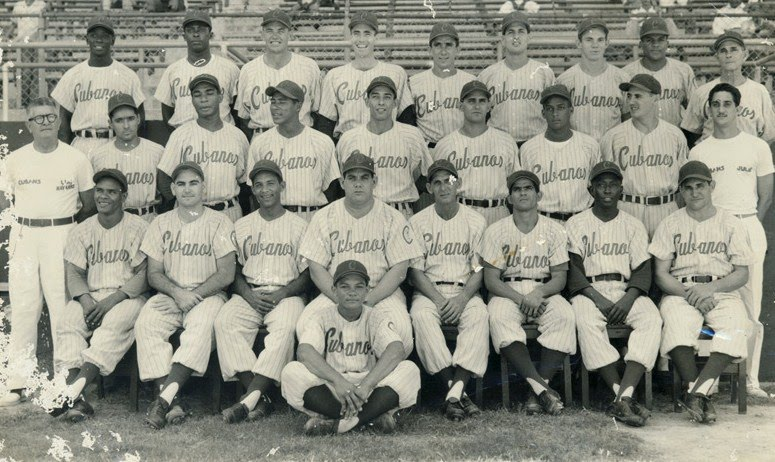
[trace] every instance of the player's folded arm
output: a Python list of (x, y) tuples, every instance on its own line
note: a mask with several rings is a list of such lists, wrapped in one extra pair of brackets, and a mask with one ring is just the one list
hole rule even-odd
[(749, 277), (749, 273), (748, 266), (742, 265), (733, 265), (733, 271), (729, 274), (707, 284), (716, 292), (731, 292), (741, 288), (747, 284)]
[(667, 295), (672, 295), (682, 297), (686, 297), (686, 290), (682, 283), (669, 272), (673, 262), (673, 258), (665, 259), (660, 258), (654, 254), (654, 276), (657, 286)]
[(568, 297), (571, 298), (583, 292), (587, 288), (592, 286), (587, 279), (582, 257), (575, 253), (569, 251), (569, 269), (567, 273), (566, 289), (568, 293)]
[[(391, 373), (395, 370), (399, 363), (404, 359), (405, 353), (403, 344), (399, 338), (390, 342), (378, 356), (377, 361), (374, 366), (365, 377), (361, 380), (360, 385), (372, 390)], [(374, 346), (376, 354), (377, 349)]]
[(335, 300), (335, 295), (333, 291), (333, 277), (329, 271), (324, 265), (309, 259), (307, 259), (309, 273), (312, 281), (318, 289), (325, 295), (332, 300)]
[(312, 374), (330, 383), (334, 383), (344, 379), (343, 375), (326, 362), (325, 358), (322, 355), (315, 347), (310, 344), (300, 342), (297, 351), (297, 355), (298, 361), (302, 363)]
[(368, 305), (373, 306), (377, 304), (394, 293), (405, 280), (407, 275), (407, 271), (411, 260), (406, 259), (393, 265), (385, 274), (367, 296)]
[(639, 291), (639, 295), (647, 295), (650, 289), (652, 281), (652, 268), (651, 259), (647, 259), (632, 270), (628, 284), (626, 289), (636, 289)]
[(550, 266), (550, 280), (544, 283), (540, 287), (544, 297), (548, 297), (560, 293), (566, 286), (568, 269), (569, 265), (565, 262), (557, 265)]
[(440, 304), (447, 299), (437, 290), (435, 285), (428, 277), (423, 269), (421, 269), (413, 266), (409, 268), (408, 276), (408, 280), (415, 290), (432, 301), (435, 304)]
[(129, 298), (136, 298), (149, 291), (150, 287), (148, 284), (147, 273), (147, 260), (144, 259), (143, 261), (133, 268), (133, 275), (117, 290), (122, 292)]
[(90, 292), (87, 281), (87, 270), (76, 265), (66, 260), (65, 261), (65, 279), (67, 292), (70, 298), (77, 300), (79, 297)]
[(489, 262), (482, 260), (482, 264), (484, 273), (484, 282), (487, 289), (491, 295), (507, 298), (520, 305), (524, 295), (513, 289), (501, 279), (502, 269), (495, 267)]

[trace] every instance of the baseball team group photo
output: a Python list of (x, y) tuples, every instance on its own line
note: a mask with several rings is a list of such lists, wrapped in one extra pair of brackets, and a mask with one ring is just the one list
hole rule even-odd
[(771, 29), (775, 6), (767, 2), (667, 1), (439, 1), (381, 0), (245, 2), (17, 1), (0, 18), (4, 46), (0, 169), (0, 460), (150, 460), (229, 459), (672, 460), (722, 457), (737, 460), (768, 460), (775, 423), (775, 334), (769, 326), (775, 294), (773, 189), (775, 146)]

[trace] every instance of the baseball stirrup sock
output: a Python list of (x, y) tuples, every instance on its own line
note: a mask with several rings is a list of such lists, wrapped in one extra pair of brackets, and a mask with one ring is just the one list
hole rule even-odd
[(696, 393), (704, 395), (709, 397), (711, 387), (715, 381), (714, 379), (708, 379), (698, 385), (696, 383), (690, 384), (690, 393)]
[(464, 385), (462, 381), (457, 381), (450, 389), (446, 397), (446, 400), (454, 399), (458, 401), (461, 399), (463, 391)]
[(159, 396), (160, 398), (164, 399), (167, 403), (171, 403), (177, 393), (179, 388), (179, 384), (177, 382), (173, 382), (168, 385), (164, 387)]
[(534, 379), (533, 379), (529, 377), (526, 379), (531, 388), (536, 395), (540, 396), (543, 392), (547, 390), (547, 387), (543, 385)]
[(69, 386), (66, 392), (67, 397), (71, 400), (75, 400), (82, 392), (85, 387), (86, 383), (86, 378), (81, 377), (77, 379), (74, 383)]
[(632, 398), (634, 391), (634, 387), (630, 386), (629, 386), (623, 390), (619, 396), (619, 398), (622, 398), (627, 397)]
[(247, 395), (240, 401), (249, 411), (253, 410), (256, 406), (261, 396), (261, 391), (255, 390)]

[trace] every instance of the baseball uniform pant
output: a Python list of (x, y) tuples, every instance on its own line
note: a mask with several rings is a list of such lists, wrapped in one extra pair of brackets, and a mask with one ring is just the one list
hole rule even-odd
[[(493, 296), (487, 305), (492, 342), (496, 353), (515, 342), (526, 344), (527, 336), (522, 325), (527, 322), (536, 322), (540, 334), (537, 340), (545, 348), (570, 354), (576, 354), (576, 328), (573, 309), (566, 299), (559, 295), (549, 296), (547, 307), (543, 314), (536, 318), (528, 318), (512, 300), (502, 297)], [(507, 284), (520, 294), (526, 294), (542, 283), (535, 281), (514, 281)]]
[[(415, 333), (415, 342), (418, 355), (427, 372), (432, 375), (450, 366), (461, 367), (471, 372), (477, 377), (482, 377), (486, 371), (489, 352), (489, 335), (488, 316), (486, 306), (478, 294), (473, 296), (467, 303), (459, 319), (457, 327), (458, 333), (454, 354), (451, 354), (441, 329), (442, 322), (439, 310), (432, 300), (416, 292), (412, 300), (412, 305), (410, 314)], [(462, 287), (453, 285), (437, 285), (437, 290), (447, 299), (462, 293)]]
[[(193, 370), (198, 375), (202, 375), (206, 371), (210, 355), (215, 346), (213, 331), (215, 319), (226, 300), (224, 292), (205, 299), (185, 314), (181, 311), (167, 312), (153, 307), (156, 298), (167, 297), (167, 302), (175, 304), (173, 299), (163, 294), (158, 294), (150, 298), (141, 311), (135, 326), (140, 379), (146, 381), (164, 377), (169, 374), (172, 363), (178, 363)], [(174, 353), (168, 338), (179, 328), (184, 329), (180, 337), (180, 346)]]
[[(379, 325), (386, 318), (394, 324), (395, 330), (402, 340), (404, 346), (405, 358), (409, 356), (413, 349), (413, 337), (411, 320), (407, 309), (406, 300), (404, 295), (400, 288), (391, 295), (375, 305), (371, 315), (370, 324)], [(312, 313), (323, 309), (327, 306), (335, 303), (324, 294), (321, 294), (310, 302), (304, 310)], [(297, 328), (297, 332), (301, 332), (304, 328), (300, 322)], [(313, 320), (314, 316), (304, 317)]]
[[(125, 300), (117, 304), (105, 314), (99, 327), (95, 330), (90, 330), (86, 325), (81, 304), (74, 300), (70, 301), (65, 309), (57, 331), (58, 341), (57, 357), (58, 364), (67, 369), (80, 368), (86, 362), (92, 363), (98, 367), (102, 375), (110, 374), (135, 341), (134, 330), (135, 323), (146, 300), (143, 296)], [(97, 302), (112, 294), (113, 290), (90, 293)], [(86, 341), (91, 336), (90, 342)]]
[(99, 149), (103, 146), (113, 141), (112, 138), (88, 138), (76, 136), (71, 143), (72, 146), (85, 154), (87, 158), (91, 161)]
[[(236, 374), (240, 372), (251, 371), (279, 382), (283, 367), (294, 358), (295, 326), (304, 308), (304, 300), (300, 297), (291, 297), (283, 299), (274, 309), (265, 315), (261, 315), (240, 296), (235, 294), (223, 306), (215, 321), (215, 333), (218, 357), (224, 381), (236, 381)], [(259, 328), (263, 325), (267, 326), (268, 334), (264, 341), (264, 348), (258, 356), (252, 350)]]
[(486, 220), (488, 226), (492, 224), (501, 219), (510, 215), (510, 213), (507, 207), (505, 205), (501, 206), (493, 207), (488, 207), (468, 206), (472, 209), (476, 211), (482, 215)]
[[(335, 394), (333, 384), (328, 382), (312, 373), (302, 362), (294, 361), (286, 365), (282, 372), (282, 395), (293, 408), (314, 417), (320, 417), (320, 415), (304, 407), (304, 394), (311, 388), (325, 384)], [(393, 371), (377, 384), (375, 388), (387, 387), (393, 390), (399, 398), (398, 410), (415, 405), (420, 387), (420, 373), (418, 368), (413, 362), (404, 360), (399, 363)], [(349, 372), (341, 374), (351, 383), (358, 384), (367, 376), (369, 371), (362, 372)]]
[(148, 213), (138, 216), (148, 223), (150, 223), (158, 216), (157, 213), (153, 212), (152, 213)]
[(292, 213), (299, 217), (303, 219), (308, 223), (310, 222), (313, 216), (317, 213), (319, 209), (317, 210), (310, 210), (291, 212)]
[[(68, 233), (75, 225), (54, 226), (41, 228), (24, 226), (14, 223), (11, 228), (9, 240), (9, 279), (11, 311), (10, 321), (12, 326), (8, 353), (10, 374), (7, 384), (8, 389), (24, 388), (29, 374), (34, 371), (38, 334), (37, 329), (43, 306), (44, 298), (50, 315), (51, 332), (56, 333), (67, 302), (65, 290), (65, 278), (63, 252)], [(57, 337), (54, 333), (52, 337), (52, 346), (56, 358), (58, 344)], [(55, 369), (60, 368), (55, 364)]]
[(242, 210), (239, 204), (235, 204), (237, 205), (224, 209), (222, 212), (230, 218), (232, 222), (236, 222), (240, 218), (242, 217)]
[[(576, 315), (579, 343), (584, 364), (588, 370), (593, 371), (617, 361), (620, 356), (618, 350), (610, 344), (607, 332), (607, 320), (592, 300), (582, 294), (572, 298), (572, 305)], [(643, 365), (648, 372), (653, 368), (659, 350), (662, 319), (654, 303), (647, 296), (640, 296), (635, 301), (624, 322), (633, 329), (629, 336), (627, 352), (624, 361), (632, 361)], [(619, 281), (597, 281), (592, 286), (605, 297), (615, 303), (625, 295), (626, 283)]]
[(643, 223), (647, 230), (649, 239), (652, 238), (660, 222), (666, 217), (678, 209), (678, 205), (674, 202), (658, 205), (646, 205), (628, 202), (620, 200), (618, 203), (618, 208), (635, 217)]
[(748, 267), (749, 271), (749, 278), (745, 286), (739, 289), (739, 293), (746, 307), (751, 326), (748, 337), (748, 360), (747, 364), (748, 384), (759, 388), (759, 378), (760, 361), (764, 332), (763, 324), (759, 320), (762, 303), (764, 260), (767, 249), (767, 239), (763, 226), (756, 215), (740, 219), (747, 229), (753, 253), (754, 263)]

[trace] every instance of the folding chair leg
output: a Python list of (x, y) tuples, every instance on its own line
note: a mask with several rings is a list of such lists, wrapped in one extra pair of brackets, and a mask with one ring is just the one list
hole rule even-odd
[(476, 404), (480, 407), (482, 406), (483, 400), (483, 378), (479, 377), (475, 379), (475, 398)]
[(590, 408), (589, 373), (582, 361), (581, 370), (581, 383), (582, 391), (581, 389), (582, 399), (582, 407), (588, 409)]
[(652, 410), (653, 403), (652, 372), (648, 370), (645, 374), (644, 388), (645, 387), (644, 393), (645, 397), (645, 405), (647, 409)]
[(212, 385), (211, 390), (212, 410), (211, 408), (213, 414), (218, 414), (221, 410), (221, 388), (222, 382), (220, 376), (217, 372), (212, 375), (211, 379)]
[(738, 368), (738, 399), (737, 397), (738, 405), (738, 414), (747, 414), (747, 364), (745, 360), (744, 360), (737, 364)]
[(139, 372), (137, 364), (136, 355), (135, 355), (131, 365), (130, 382), (129, 395), (130, 393), (129, 408), (131, 412), (139, 412), (139, 386), (140, 382), (139, 377)]
[(501, 366), (501, 377), (502, 399), (502, 404), (505, 409), (509, 409), (510, 405), (510, 391), (509, 382), (508, 363), (504, 355), (501, 355), (500, 368)]
[(568, 355), (566, 355), (563, 362), (563, 374), (565, 406), (571, 406), (573, 403), (572, 389), (571, 378), (571, 369), (570, 360)]
[(104, 399), (105, 397), (104, 377), (102, 375), (98, 375), (96, 382), (97, 388), (97, 395), (99, 399)]

